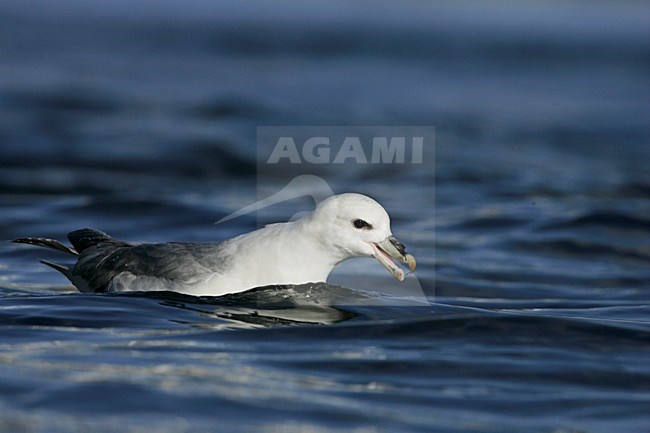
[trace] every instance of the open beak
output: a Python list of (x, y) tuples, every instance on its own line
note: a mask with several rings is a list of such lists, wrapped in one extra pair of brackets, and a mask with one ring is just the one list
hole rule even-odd
[(380, 264), (386, 268), (391, 274), (394, 277), (400, 281), (403, 281), (405, 277), (405, 273), (393, 260), (393, 258), (407, 265), (412, 273), (416, 267), (415, 257), (405, 251), (405, 246), (398, 241), (392, 235), (380, 242), (371, 244), (374, 250), (373, 256), (378, 260)]

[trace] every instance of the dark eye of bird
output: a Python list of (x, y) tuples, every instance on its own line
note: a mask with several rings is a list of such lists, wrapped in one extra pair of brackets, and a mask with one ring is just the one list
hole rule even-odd
[(357, 219), (353, 221), (353, 223), (354, 227), (358, 229), (371, 229), (372, 227), (370, 224), (365, 221), (361, 219)]

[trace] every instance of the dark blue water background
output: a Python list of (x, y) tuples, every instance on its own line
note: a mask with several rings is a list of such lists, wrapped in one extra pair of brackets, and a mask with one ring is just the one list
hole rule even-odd
[[(254, 214), (214, 227), (213, 222), (257, 198), (256, 126), (265, 125), (435, 125), (436, 154), (426, 153), (423, 165), (357, 167), (328, 173), (335, 192), (356, 191), (375, 196), (393, 215), (393, 230), (418, 259), (419, 298), (388, 290), (391, 278), (375, 262), (362, 260), (336, 271), (335, 279), (346, 285), (267, 289), (223, 298), (199, 298), (170, 294), (82, 295), (36, 258), (61, 259), (57, 254), (8, 243), (0, 247), (0, 432), (149, 432), (231, 431), (304, 432), (641, 432), (650, 429), (650, 334), (649, 7), (643, 2), (395, 2), (277, 2), (240, 4), (195, 0), (187, 2), (141, 0), (108, 2), (0, 0), (0, 240), (33, 235), (62, 239), (73, 229), (92, 226), (129, 241), (210, 241), (255, 229), (258, 222)], [(279, 220), (309, 208), (309, 202), (297, 200), (273, 210)]]

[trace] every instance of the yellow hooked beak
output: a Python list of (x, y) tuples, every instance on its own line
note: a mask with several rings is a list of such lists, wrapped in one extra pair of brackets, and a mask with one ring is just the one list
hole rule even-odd
[(394, 258), (407, 265), (412, 273), (416, 268), (415, 257), (405, 251), (405, 246), (398, 241), (394, 236), (390, 236), (380, 242), (376, 243), (370, 243), (374, 251), (373, 255), (379, 262), (383, 266), (391, 273), (391, 275), (400, 281), (403, 281), (406, 275), (402, 269), (392, 260)]

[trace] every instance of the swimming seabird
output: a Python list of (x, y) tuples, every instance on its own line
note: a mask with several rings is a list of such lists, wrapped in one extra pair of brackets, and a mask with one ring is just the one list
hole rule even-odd
[(28, 237), (11, 241), (46, 247), (77, 256), (76, 264), (68, 266), (42, 260), (46, 264), (61, 272), (82, 292), (109, 292), (166, 290), (195, 295), (220, 295), (239, 292), (260, 286), (299, 284), (314, 282), (325, 282), (333, 268), (342, 261), (357, 257), (374, 257), (396, 278), (402, 282), (406, 274), (392, 259), (407, 264), (411, 272), (415, 269), (415, 259), (391, 233), (389, 216), (381, 205), (369, 197), (359, 194), (347, 193), (329, 197), (320, 203), (314, 211), (294, 221), (273, 224), (219, 243), (129, 243), (117, 240), (100, 231), (87, 228), (68, 233), (72, 248), (52, 239)]

